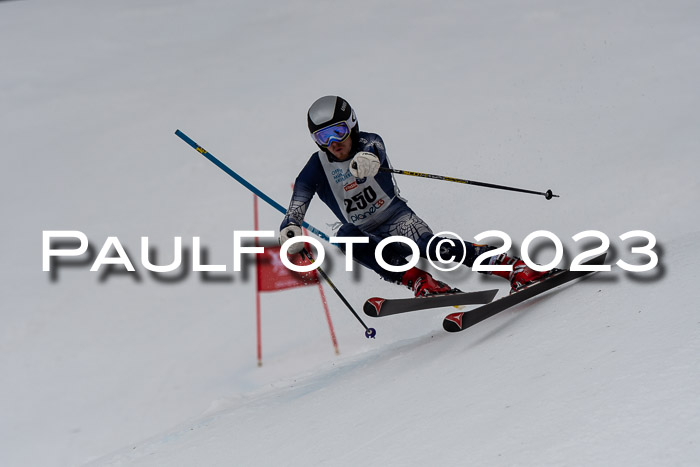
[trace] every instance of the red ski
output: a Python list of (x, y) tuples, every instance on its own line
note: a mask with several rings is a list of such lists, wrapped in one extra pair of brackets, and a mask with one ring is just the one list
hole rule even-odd
[(483, 304), (491, 302), (498, 292), (498, 289), (469, 292), (460, 292), (434, 295), (423, 297), (399, 299), (388, 299), (377, 297), (373, 297), (367, 300), (363, 306), (363, 310), (368, 316), (375, 317), (380, 317), (419, 310), (443, 307), (477, 304)]
[[(562, 270), (553, 273), (540, 280), (528, 285), (514, 293), (467, 312), (461, 312), (453, 313), (445, 317), (443, 321), (443, 328), (449, 332), (460, 332), (496, 314), (533, 297), (563, 284), (592, 273), (593, 271), (578, 271)], [(606, 254), (604, 253), (585, 262), (581, 265), (602, 265), (605, 260)]]

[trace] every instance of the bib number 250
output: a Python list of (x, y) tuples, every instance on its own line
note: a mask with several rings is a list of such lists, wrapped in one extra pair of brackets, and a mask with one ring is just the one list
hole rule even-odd
[(369, 204), (373, 202), (377, 199), (377, 195), (371, 186), (367, 186), (363, 191), (358, 193), (354, 195), (348, 199), (344, 199), (345, 207), (347, 213), (359, 210), (365, 209)]

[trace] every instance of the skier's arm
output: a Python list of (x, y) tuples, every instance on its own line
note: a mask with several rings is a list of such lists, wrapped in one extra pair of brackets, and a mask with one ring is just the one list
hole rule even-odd
[(286, 214), (280, 227), (280, 231), (291, 224), (302, 226), (307, 209), (314, 195), (318, 190), (319, 179), (323, 177), (323, 170), (316, 154), (314, 154), (309, 160), (297, 177), (294, 184), (292, 197), (288, 208)]
[(279, 230), (284, 229), (287, 225), (292, 224), (299, 226), (303, 224), (306, 212), (313, 196), (315, 192), (314, 190), (299, 182), (298, 178), (294, 187), (294, 191), (288, 209)]
[[(306, 211), (315, 191), (310, 190), (297, 179), (294, 188), (294, 192), (287, 212), (280, 227), (280, 233), (279, 242), (281, 246), (287, 240), (296, 236), (302, 235), (302, 227)], [(290, 246), (288, 250), (288, 254), (295, 254), (300, 252), (303, 248), (304, 244), (300, 242)]]
[[(323, 176), (321, 165), (317, 156), (312, 156), (300, 173), (296, 179), (291, 200), (285, 216), (280, 226), (280, 245), (288, 239), (302, 234), (301, 226), (303, 225), (305, 215), (311, 200), (318, 190), (319, 177)], [(293, 254), (299, 252), (303, 247), (303, 243), (295, 243), (288, 251)]]

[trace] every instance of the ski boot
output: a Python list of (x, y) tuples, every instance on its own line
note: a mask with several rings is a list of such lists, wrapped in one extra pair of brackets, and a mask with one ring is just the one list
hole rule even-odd
[(404, 273), (401, 280), (401, 284), (406, 286), (414, 292), (415, 297), (424, 297), (437, 294), (455, 293), (460, 292), (458, 289), (452, 288), (446, 284), (433, 278), (429, 273), (414, 267)]
[(531, 283), (539, 280), (555, 271), (536, 271), (530, 268), (519, 258), (511, 258), (501, 253), (492, 264), (497, 265), (513, 265), (513, 271), (493, 271), (492, 274), (509, 280), (511, 284), (511, 294), (516, 292), (524, 288)]

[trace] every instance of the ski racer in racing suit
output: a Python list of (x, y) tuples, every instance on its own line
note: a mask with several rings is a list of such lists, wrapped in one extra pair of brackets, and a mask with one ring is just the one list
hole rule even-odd
[[(459, 291), (432, 277), (428, 272), (415, 267), (403, 272), (393, 272), (382, 268), (375, 258), (375, 251), (380, 240), (393, 236), (403, 236), (413, 241), (418, 246), (421, 257), (438, 260), (434, 246), (440, 243), (441, 237), (430, 241), (432, 248), (428, 252), (428, 243), (434, 236), (431, 229), (408, 205), (405, 199), (401, 197), (393, 176), (390, 172), (380, 171), (380, 167), (392, 168), (383, 141), (378, 134), (360, 131), (356, 115), (348, 102), (339, 96), (325, 96), (315, 101), (307, 113), (307, 123), (312, 137), (319, 148), (310, 158), (296, 179), (290, 205), (280, 227), (280, 244), (292, 237), (302, 235), (301, 227), (308, 207), (315, 193), (331, 209), (341, 223), (336, 237), (369, 237), (369, 243), (355, 243), (352, 248), (353, 260), (374, 271), (387, 281), (407, 286), (417, 297)], [(513, 265), (513, 271), (495, 271), (491, 273), (508, 279), (514, 289), (540, 277), (546, 273), (531, 270), (521, 259), (502, 254), (491, 258), (491, 264)], [(440, 254), (441, 258), (464, 258), (463, 264), (471, 268), (476, 258), (493, 247), (449, 240), (442, 243)], [(382, 257), (389, 265), (398, 266), (407, 264), (412, 251), (404, 243), (392, 242), (384, 248)], [(299, 241), (288, 248), (289, 255), (299, 253), (304, 245)], [(345, 246), (340, 243), (342, 251), (346, 252)]]

